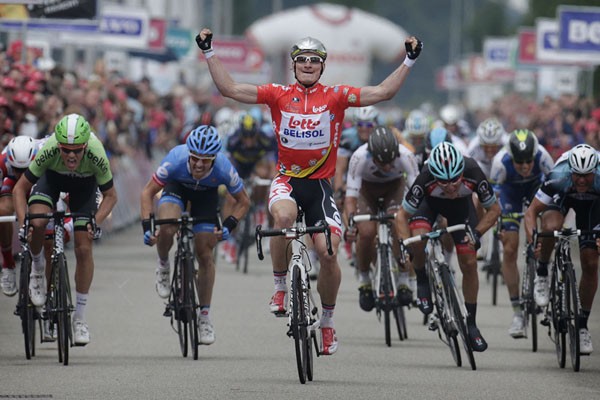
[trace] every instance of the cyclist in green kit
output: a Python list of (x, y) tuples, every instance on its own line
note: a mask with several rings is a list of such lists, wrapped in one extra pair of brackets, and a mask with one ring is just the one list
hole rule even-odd
[[(69, 206), (72, 213), (95, 213), (96, 224), (100, 225), (107, 217), (118, 200), (109, 163), (103, 144), (92, 132), (89, 124), (84, 117), (77, 114), (69, 114), (61, 119), (55, 127), (55, 132), (47, 141), (18, 181), (13, 190), (14, 207), (20, 227), (24, 225), (26, 213), (52, 213), (62, 191), (69, 194)], [(88, 217), (76, 217), (74, 221), (74, 236), (76, 263), (75, 277), (76, 295), (76, 307), (73, 316), (73, 326), (74, 344), (85, 345), (90, 341), (89, 329), (85, 317), (85, 310), (94, 270), (94, 263), (92, 251), (92, 241), (95, 235)], [(45, 302), (47, 289), (45, 271), (46, 264), (43, 252), (43, 244), (47, 219), (36, 219), (31, 221), (29, 233), (20, 228), (19, 236), (28, 236), (33, 259), (29, 290), (33, 304), (41, 308)], [(102, 202), (97, 206), (97, 194), (98, 188), (102, 194)]]

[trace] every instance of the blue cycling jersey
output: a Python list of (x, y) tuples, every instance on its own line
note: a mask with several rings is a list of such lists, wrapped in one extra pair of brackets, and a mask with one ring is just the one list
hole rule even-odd
[(570, 167), (567, 158), (558, 161), (549, 175), (548, 178), (536, 194), (536, 198), (546, 205), (553, 203), (558, 205), (562, 199), (567, 198), (575, 200), (597, 200), (600, 196), (600, 165), (597, 166), (594, 172), (594, 181), (592, 186), (586, 193), (580, 193), (576, 191), (574, 184)]
[(340, 156), (349, 158), (359, 147), (365, 143), (359, 138), (357, 127), (353, 126), (342, 131), (342, 135), (338, 151), (338, 155)]
[(229, 193), (234, 194), (240, 192), (243, 188), (243, 184), (236, 170), (223, 152), (218, 153), (211, 170), (208, 175), (199, 180), (194, 179), (190, 173), (188, 160), (189, 154), (188, 147), (184, 144), (175, 147), (166, 155), (152, 177), (157, 184), (164, 187), (168, 183), (175, 182), (185, 187), (194, 191), (202, 191), (211, 188), (215, 188), (222, 184), (226, 186)]

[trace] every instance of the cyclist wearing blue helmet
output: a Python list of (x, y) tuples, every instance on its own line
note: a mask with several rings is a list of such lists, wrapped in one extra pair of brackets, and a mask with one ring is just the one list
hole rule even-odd
[[(482, 170), (474, 159), (462, 155), (453, 144), (443, 141), (433, 148), (426, 164), (405, 196), (397, 221), (408, 220), (412, 236), (430, 232), (439, 214), (446, 218), (449, 226), (464, 223), (467, 219), (475, 235), (475, 243), (471, 242), (463, 231), (457, 231), (452, 234), (456, 247), (457, 256), (463, 276), (463, 293), (466, 308), (468, 312), (467, 323), (473, 351), (486, 351), (487, 344), (476, 325), (476, 315), (478, 288), (478, 277), (476, 251), (479, 247), (481, 235), (494, 225), (500, 213), (500, 209), (494, 193)], [(424, 268), (425, 262), (425, 240), (412, 245), (413, 264), (417, 277), (417, 303), (422, 312), (427, 315), (432, 312), (431, 295), (427, 276)], [(474, 192), (487, 212), (478, 220), (472, 198)]]
[[(199, 340), (201, 344), (211, 345), (215, 339), (214, 329), (209, 314), (215, 275), (213, 251), (219, 240), (226, 240), (237, 225), (238, 220), (244, 217), (249, 207), (250, 201), (236, 170), (221, 151), (222, 145), (216, 127), (202, 125), (192, 130), (184, 144), (174, 147), (165, 157), (143, 190), (141, 197), (141, 213), (145, 244), (151, 246), (157, 243), (158, 263), (156, 271), (156, 289), (160, 298), (168, 298), (170, 290), (170, 271), (169, 254), (177, 228), (175, 225), (163, 225), (155, 232), (150, 232), (150, 215), (153, 211), (153, 200), (158, 192), (162, 190), (162, 194), (158, 204), (158, 219), (177, 218), (190, 206), (190, 216), (207, 220), (194, 225), (196, 258), (200, 261), (197, 278), (200, 306), (198, 313), (200, 336)], [(224, 220), (222, 230), (218, 230), (216, 223), (218, 219), (218, 188), (222, 183), (235, 200), (230, 213)]]

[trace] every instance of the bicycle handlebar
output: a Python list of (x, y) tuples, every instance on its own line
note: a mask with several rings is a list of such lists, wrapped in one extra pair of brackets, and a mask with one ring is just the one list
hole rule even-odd
[(181, 225), (190, 223), (193, 224), (202, 221), (206, 221), (206, 218), (192, 217), (184, 213), (181, 217), (177, 218), (156, 219), (154, 214), (152, 212), (150, 215), (150, 232), (154, 232), (156, 227), (157, 226), (169, 224)]
[(10, 216), (0, 216), (0, 223), (5, 222), (15, 222), (16, 220), (16, 216), (12, 215)]
[(468, 224), (458, 224), (452, 226), (440, 229), (434, 231), (419, 235), (414, 236), (403, 240), (402, 242), (405, 246), (416, 242), (424, 240), (433, 238), (437, 238), (446, 233), (451, 233), (456, 231), (468, 229)]
[(547, 237), (558, 238), (568, 238), (581, 236), (586, 235), (592, 235), (600, 238), (600, 230), (585, 230), (569, 228), (564, 228), (560, 230), (538, 232), (536, 233), (537, 237), (544, 237), (549, 238)]
[(396, 216), (395, 212), (394, 214), (386, 214), (382, 215), (376, 214), (361, 214), (352, 216), (350, 219), (353, 222), (376, 221), (379, 222), (384, 222), (390, 220), (394, 220)]
[(284, 236), (288, 239), (297, 239), (306, 234), (324, 233), (325, 234), (327, 250), (329, 255), (333, 255), (333, 251), (331, 241), (331, 231), (328, 224), (324, 223), (323, 225), (318, 225), (298, 228), (296, 227), (277, 229), (262, 229), (262, 225), (257, 225), (255, 235), (259, 260), (264, 260), (264, 255), (262, 249), (262, 238), (265, 237)]

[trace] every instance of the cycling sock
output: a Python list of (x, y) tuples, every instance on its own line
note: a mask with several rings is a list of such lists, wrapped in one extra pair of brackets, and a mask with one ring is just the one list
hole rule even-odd
[(45, 256), (42, 248), (42, 250), (37, 254), (32, 254), (32, 272), (41, 273), (43, 273), (45, 269)]
[(281, 272), (275, 271), (273, 271), (275, 290), (278, 291), (287, 291), (287, 287), (286, 280), (287, 272), (285, 271)]
[(158, 259), (158, 268), (161, 269), (170, 269), (170, 263), (168, 258), (165, 260), (160, 259), (160, 256)]
[(510, 300), (513, 311), (515, 315), (521, 315), (522, 313), (522, 311), (520, 299), (517, 295), (517, 297), (511, 297)]
[(548, 275), (548, 262), (546, 262), (538, 261), (536, 272), (538, 276), (547, 277)]
[(335, 307), (335, 303), (334, 305), (329, 305), (322, 303), (322, 316), (320, 321), (320, 325), (322, 328), (333, 327), (333, 316)]
[(85, 320), (84, 316), (88, 298), (88, 293), (84, 294), (82, 293), (76, 292), (76, 306), (75, 311), (73, 315), (73, 320)]
[(199, 307), (198, 316), (200, 320), (202, 320), (206, 321), (210, 321), (209, 313), (210, 311), (210, 305), (202, 305)]
[(359, 274), (359, 283), (362, 287), (362, 285), (371, 284), (371, 282), (370, 275), (368, 271), (360, 271)]
[(15, 268), (15, 263), (12, 250), (12, 246), (7, 248), (2, 247), (1, 252), (4, 260), (4, 264), (3, 266), (4, 268), (13, 269)]
[(470, 325), (476, 325), (475, 320), (476, 322), (476, 317), (477, 303), (466, 303), (465, 301), (465, 305), (467, 312), (467, 324)]
[(408, 271), (404, 272), (400, 272), (398, 276), (398, 283), (397, 281), (398, 286), (402, 286), (403, 285), (408, 287), (409, 285), (409, 275)]
[(581, 309), (581, 314), (580, 312), (579, 319), (580, 329), (588, 329), (587, 325), (588, 319), (590, 315), (591, 311), (589, 310), (585, 310)]

